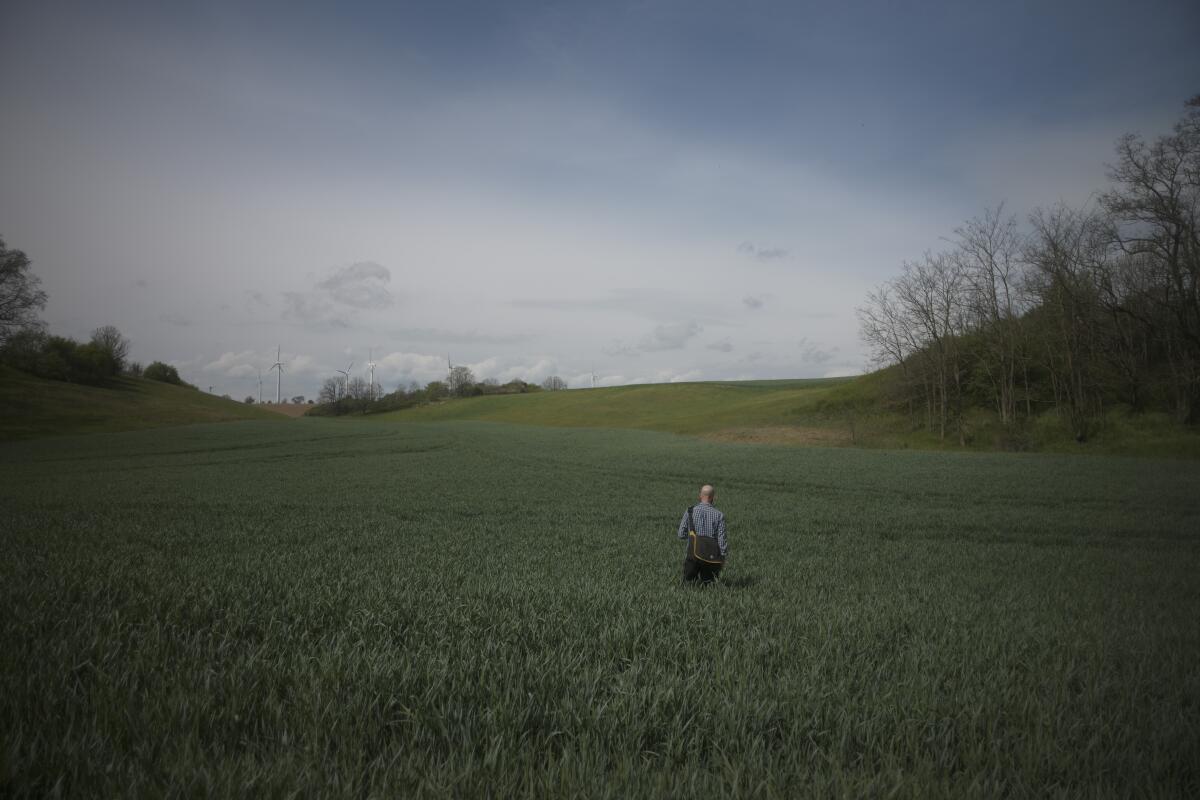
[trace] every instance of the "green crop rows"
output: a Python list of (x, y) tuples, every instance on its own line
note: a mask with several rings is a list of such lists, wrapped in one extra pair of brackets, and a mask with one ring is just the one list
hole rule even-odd
[[(417, 796), (910, 796), (1197, 796), (1200, 776), (1200, 463), (1171, 461), (726, 446), (660, 433), (519, 427), (481, 423), (391, 424), (304, 420), (291, 424), (249, 422), (10, 444), (0, 447), (0, 795), (159, 796), (163, 794)], [(675, 524), (701, 481), (713, 481), (730, 522), (732, 557), (723, 587), (680, 588)]]

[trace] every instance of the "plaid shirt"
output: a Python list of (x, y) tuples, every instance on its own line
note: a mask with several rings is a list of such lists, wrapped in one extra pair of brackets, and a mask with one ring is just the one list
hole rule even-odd
[[(692, 508), (692, 515), (697, 536), (716, 537), (723, 559), (728, 555), (728, 545), (725, 518), (722, 512), (710, 504), (701, 502)], [(685, 510), (678, 531), (678, 538), (687, 540), (689, 531), (688, 526), (688, 515)]]

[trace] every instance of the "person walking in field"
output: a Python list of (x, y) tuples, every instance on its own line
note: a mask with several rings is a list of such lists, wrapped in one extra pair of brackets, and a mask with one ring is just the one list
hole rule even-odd
[(724, 514), (714, 506), (715, 492), (713, 486), (706, 484), (700, 488), (699, 503), (686, 509), (678, 529), (678, 538), (687, 541), (687, 549), (683, 566), (683, 581), (687, 583), (698, 582), (705, 584), (713, 582), (719, 575), (728, 554), (728, 541)]

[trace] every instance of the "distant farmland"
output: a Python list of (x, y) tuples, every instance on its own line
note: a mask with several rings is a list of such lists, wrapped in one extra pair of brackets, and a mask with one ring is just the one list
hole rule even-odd
[[(307, 420), (295, 423), (245, 422), (0, 445), (0, 592), (0, 787), (5, 795), (352, 794), (367, 796), (796, 796), (1195, 795), (1200, 787), (1200, 464), (1190, 461), (746, 446), (657, 433), (450, 422), (419, 424)], [(703, 480), (713, 481), (731, 522), (732, 558), (722, 586), (708, 591), (678, 587), (677, 519)]]

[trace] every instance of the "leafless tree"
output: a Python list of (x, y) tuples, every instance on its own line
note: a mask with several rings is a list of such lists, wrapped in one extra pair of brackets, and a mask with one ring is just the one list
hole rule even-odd
[(1114, 238), (1123, 252), (1134, 258), (1129, 263), (1143, 273), (1133, 287), (1141, 299), (1154, 308), (1157, 339), (1163, 345), (1175, 384), (1176, 406), (1180, 418), (1191, 423), (1200, 420), (1200, 224), (1200, 95), (1187, 102), (1185, 113), (1172, 132), (1149, 143), (1134, 135), (1123, 136), (1117, 146), (1117, 161), (1109, 173), (1116, 186), (1101, 198), (1113, 221)]
[(118, 372), (124, 369), (127, 359), (130, 343), (115, 326), (109, 325), (95, 329), (92, 333), (90, 343), (109, 358)]
[(1104, 320), (1101, 311), (1098, 288), (1111, 266), (1105, 220), (1093, 212), (1075, 210), (1061, 205), (1049, 210), (1039, 210), (1031, 216), (1033, 234), (1026, 247), (1025, 256), (1031, 267), (1026, 286), (1038, 302), (1042, 323), (1038, 328), (1043, 362), (1050, 374), (1058, 407), (1065, 409), (1076, 440), (1084, 441), (1093, 433), (1102, 405), (1100, 366), (1103, 359)]
[(466, 396), (475, 385), (475, 379), (473, 374), (469, 368), (464, 366), (455, 366), (450, 371), (447, 378), (447, 384), (451, 393), (457, 396)]
[(40, 288), (40, 279), (31, 273), (31, 262), (23, 251), (8, 248), (0, 237), (0, 345), (15, 332), (38, 325), (37, 312), (45, 306), (47, 295)]
[(997, 411), (1003, 424), (1010, 424), (1016, 419), (1018, 373), (1024, 378), (1028, 399), (1028, 363), (1022, 359), (1022, 340), (1021, 317), (1024, 309), (1019, 290), (1023, 277), (1021, 256), (1022, 242), (1015, 217), (1005, 216), (1003, 204), (996, 208), (986, 210), (983, 216), (970, 220), (955, 230), (953, 256), (964, 281), (965, 301), (971, 326), (979, 335), (980, 344), (975, 361), (987, 377), (993, 391)]
[(318, 402), (322, 404), (327, 404), (336, 403), (343, 395), (342, 379), (330, 377), (324, 380), (319, 391)]

